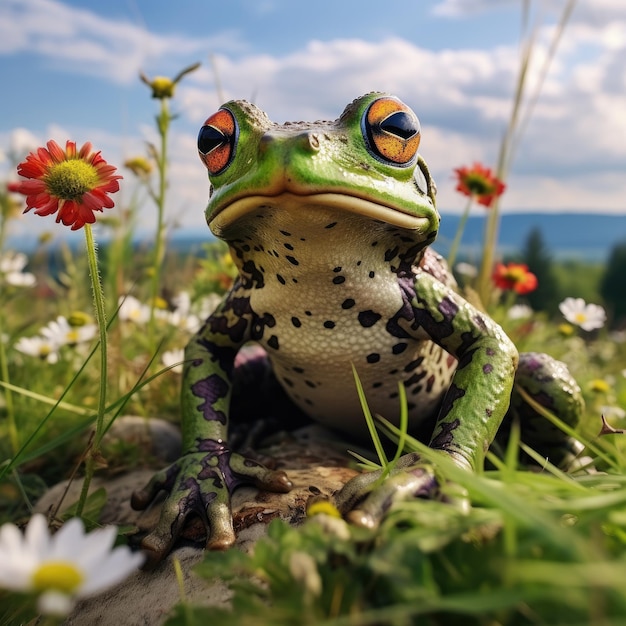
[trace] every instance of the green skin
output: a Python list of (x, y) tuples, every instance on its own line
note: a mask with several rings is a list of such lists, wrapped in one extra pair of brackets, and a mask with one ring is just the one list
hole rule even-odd
[[(407, 393), (411, 431), (469, 471), (481, 466), (509, 407), (518, 359), (517, 349), (499, 326), (459, 295), (442, 259), (428, 249), (440, 226), (432, 181), (424, 160), (416, 153), (404, 163), (391, 162), (376, 146), (378, 136), (403, 148), (420, 127), (412, 112), (402, 114), (415, 128), (368, 128), (367, 112), (372, 102), (393, 97), (373, 92), (352, 102), (336, 122), (274, 124), (255, 106), (238, 100), (222, 106), (236, 119), (237, 130), (226, 167), (211, 176), (212, 192), (206, 213), (211, 231), (228, 243), (240, 275), (215, 312), (187, 346), (182, 399), (183, 456), (132, 497), (134, 508), (145, 508), (161, 490), (169, 491), (158, 526), (142, 543), (156, 561), (168, 554), (190, 513), (200, 516), (207, 528), (207, 548), (224, 549), (235, 541), (230, 504), (231, 491), (246, 482), (263, 489), (285, 493), (293, 486), (284, 472), (270, 470), (230, 450), (227, 443), (235, 358), (242, 345), (253, 340), (266, 350), (276, 377), (294, 404), (319, 422), (362, 438), (367, 435), (352, 372), (353, 364), (362, 382), (370, 409), (392, 420), (399, 413), (398, 384), (403, 383)], [(373, 528), (396, 499), (437, 493), (433, 470), (413, 454), (402, 458), (397, 472), (383, 483), (374, 485), (375, 473), (355, 477), (336, 497), (339, 509), (354, 523)], [(574, 425), (582, 407), (579, 389), (562, 365), (542, 355), (527, 355), (522, 359), (525, 389)], [(546, 455), (568, 446), (563, 437), (551, 432)], [(522, 415), (534, 433), (537, 414)]]

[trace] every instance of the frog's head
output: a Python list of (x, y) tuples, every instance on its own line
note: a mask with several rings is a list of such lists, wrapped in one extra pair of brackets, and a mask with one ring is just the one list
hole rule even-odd
[(315, 213), (326, 209), (351, 213), (405, 231), (415, 243), (431, 244), (437, 233), (439, 218), (435, 205), (435, 187), (425, 162), (419, 154), (420, 124), (414, 112), (397, 98), (383, 93), (371, 93), (351, 102), (336, 122), (293, 123), (275, 124), (257, 107), (244, 101), (230, 101), (204, 122), (198, 137), (199, 155), (208, 170), (212, 188), (206, 215), (212, 233), (227, 240), (240, 231), (247, 218), (280, 211), (298, 212), (297, 220), (315, 219)]

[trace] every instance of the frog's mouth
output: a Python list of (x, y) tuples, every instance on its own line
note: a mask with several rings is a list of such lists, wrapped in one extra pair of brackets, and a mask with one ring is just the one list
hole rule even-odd
[(410, 231), (427, 239), (437, 227), (429, 217), (409, 214), (397, 208), (380, 204), (357, 196), (339, 193), (328, 192), (309, 194), (297, 194), (286, 192), (274, 196), (254, 195), (242, 197), (225, 206), (209, 219), (209, 228), (218, 237), (223, 236), (229, 228), (242, 218), (257, 211), (260, 218), (269, 207), (284, 210), (302, 211), (308, 208), (312, 211), (321, 207), (331, 210), (344, 211)]

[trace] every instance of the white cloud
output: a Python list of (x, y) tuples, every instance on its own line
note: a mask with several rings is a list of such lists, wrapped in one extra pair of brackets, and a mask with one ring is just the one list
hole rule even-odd
[(175, 72), (181, 69), (179, 59), (184, 58), (186, 63), (191, 54), (203, 58), (212, 50), (217, 48), (233, 51), (244, 47), (235, 32), (223, 32), (214, 37), (196, 38), (179, 35), (157, 35), (126, 20), (103, 17), (91, 11), (70, 6), (56, 0), (3, 0), (0, 4), (0, 54), (6, 55), (27, 52), (45, 57), (45, 61), (56, 69), (103, 78), (113, 83), (128, 84), (136, 80), (139, 69), (149, 67), (157, 59)]
[(516, 7), (520, 4), (518, 0), (442, 0), (432, 8), (433, 14), (443, 17), (454, 18), (460, 18), (490, 10), (511, 7)]

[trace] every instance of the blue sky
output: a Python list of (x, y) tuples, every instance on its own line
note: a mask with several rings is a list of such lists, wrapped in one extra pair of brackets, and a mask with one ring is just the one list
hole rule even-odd
[[(85, 0), (0, 0), (0, 80), (4, 90), (0, 112), (0, 150), (6, 155), (19, 154), (49, 139), (91, 141), (114, 165), (145, 151), (145, 141), (155, 141), (154, 118), (158, 106), (137, 74), (172, 76), (192, 62), (202, 61), (201, 69), (182, 80), (172, 105), (178, 116), (172, 127), (168, 223), (173, 226), (205, 228), (203, 215), (208, 193), (206, 174), (196, 155), (195, 142), (200, 125), (221, 104), (216, 72), (223, 97), (252, 99), (276, 121), (337, 118), (347, 103), (364, 92), (379, 90), (395, 93), (417, 112), (423, 128), (421, 151), (437, 178), (441, 214), (461, 212), (465, 200), (454, 192), (453, 168), (479, 161), (493, 166), (511, 108), (511, 99), (519, 66), (523, 0), (396, 0), (392, 2), (320, 0), (313, 4), (288, 0), (180, 0), (176, 3), (149, 0), (113, 0), (104, 4)], [(504, 211), (576, 211), (626, 214), (626, 3), (622, 0), (578, 0), (515, 157), (503, 206)], [(530, 20), (536, 36), (530, 82), (535, 82), (566, 0), (534, 0)], [(14, 224), (12, 234), (32, 237), (51, 226), (51, 221), (29, 215)], [(131, 200), (135, 183), (130, 172), (122, 171), (125, 177), (118, 205)], [(140, 210), (140, 228), (154, 228), (154, 211), (148, 204)], [(8, 156), (0, 165), (0, 178), (12, 176)]]

